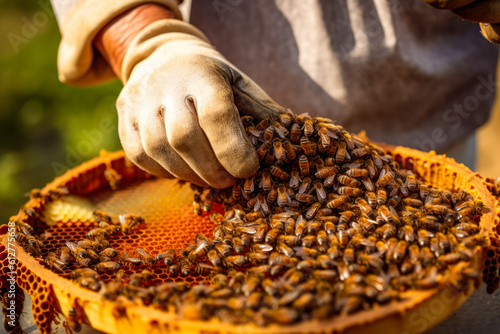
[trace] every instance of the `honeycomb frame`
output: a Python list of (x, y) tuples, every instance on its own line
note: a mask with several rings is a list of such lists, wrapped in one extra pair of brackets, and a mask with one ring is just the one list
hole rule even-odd
[[(272, 325), (264, 328), (251, 325), (235, 325), (223, 324), (216, 320), (206, 321), (185, 321), (174, 313), (152, 308), (126, 299), (110, 301), (97, 293), (80, 287), (50, 270), (19, 247), (16, 251), (17, 285), (31, 295), (34, 320), (42, 333), (50, 333), (52, 324), (61, 313), (68, 318), (69, 310), (74, 307), (77, 311), (78, 320), (100, 330), (110, 333), (194, 333), (198, 334), (247, 333), (356, 333), (382, 330), (387, 333), (414, 333), (420, 330), (411, 319), (416, 314), (423, 314), (439, 301), (453, 296), (452, 302), (444, 303), (444, 308), (427, 323), (426, 330), (444, 319), (458, 308), (476, 288), (471, 281), (465, 291), (457, 292), (451, 284), (424, 291), (410, 291), (402, 295), (402, 301), (347, 316), (337, 316), (331, 321), (310, 321), (288, 326)], [(382, 145), (404, 168), (411, 169), (427, 182), (435, 186), (450, 189), (466, 190), (486, 205), (490, 210), (481, 217), (480, 225), (482, 230), (491, 232), (492, 247), (476, 252), (475, 266), (483, 269), (483, 278), (493, 290), (498, 284), (498, 274), (499, 252), (498, 248), (500, 211), (498, 199), (492, 193), (493, 181), (472, 172), (463, 165), (443, 156), (401, 147)], [(110, 186), (104, 175), (105, 168), (112, 167), (122, 176), (123, 185), (155, 179), (131, 164), (125, 157), (122, 150), (96, 158), (69, 171), (46, 186), (42, 191), (68, 186), (70, 193), (83, 196), (109, 190)], [(8, 270), (6, 225), (0, 229), (0, 259), (2, 274), (0, 281), (0, 290), (6, 290), (6, 277)], [(33, 225), (40, 223), (21, 210), (15, 219), (20, 219)], [(187, 196), (193, 194), (188, 187), (177, 189), (174, 181), (170, 181), (172, 189)], [(39, 214), (43, 207), (34, 207)], [(36, 205), (31, 199), (26, 205)]]

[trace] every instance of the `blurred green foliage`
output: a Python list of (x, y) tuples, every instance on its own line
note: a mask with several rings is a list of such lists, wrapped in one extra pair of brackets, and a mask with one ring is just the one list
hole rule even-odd
[(102, 148), (110, 151), (120, 149), (115, 102), (122, 85), (116, 80), (109, 84), (86, 88), (71, 87), (58, 81), (56, 65), (60, 34), (48, 0), (32, 1), (8, 1), (0, 0), (0, 181), (0, 223), (5, 223), (27, 200), (24, 194), (34, 187), (40, 188), (69, 168), (75, 167), (84, 161), (96, 156)]

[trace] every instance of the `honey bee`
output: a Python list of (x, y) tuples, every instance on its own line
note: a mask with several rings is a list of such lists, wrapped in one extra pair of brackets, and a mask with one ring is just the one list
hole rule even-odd
[(263, 298), (263, 293), (259, 291), (253, 291), (248, 297), (246, 301), (246, 306), (247, 308), (255, 310), (259, 308), (261, 304), (261, 302)]
[(257, 124), (255, 128), (258, 130), (264, 131), (262, 130), (266, 129), (269, 125), (269, 119), (265, 118), (267, 119), (264, 119)]
[(33, 228), (30, 224), (27, 223), (22, 221), (17, 221), (15, 222), (16, 230), (27, 236), (30, 236), (35, 234), (35, 232)]
[(94, 248), (98, 247), (98, 243), (94, 241), (87, 239), (83, 239), (78, 241), (77, 245), (80, 247), (88, 249), (94, 249)]
[[(305, 247), (301, 246), (295, 246), (297, 247), (293, 247), (293, 251), (296, 255), (298, 257), (303, 259), (310, 258), (316, 258), (318, 255), (318, 251), (312, 248)], [(289, 256), (290, 255), (284, 254), (285, 256)]]
[(319, 181), (315, 181), (314, 183), (314, 187), (316, 191), (316, 195), (318, 199), (319, 202), (322, 203), (327, 199), (327, 197), (325, 189), (323, 188), (323, 184)]
[(421, 247), (420, 251), (421, 253), (421, 259), (424, 266), (428, 266), (432, 263), (435, 258), (435, 256), (428, 246), (424, 246), (426, 247)]
[(130, 276), (130, 280), (129, 284), (133, 285), (134, 286), (139, 286), (140, 284), (149, 280), (152, 278), (153, 274), (149, 269), (145, 269), (140, 273), (135, 273), (131, 275)]
[(152, 256), (147, 252), (141, 248), (136, 248), (136, 250), (144, 264), (150, 265), (150, 266), (156, 263), (156, 258)]
[(396, 263), (398, 263), (402, 261), (406, 253), (407, 247), (408, 247), (408, 243), (404, 240), (399, 240), (401, 241), (398, 241), (396, 246), (394, 249), (393, 258)]
[(270, 168), (270, 173), (275, 177), (280, 179), (284, 181), (288, 180), (290, 177), (290, 175), (276, 165), (272, 165)]
[(305, 136), (301, 136), (300, 141), (300, 145), (303, 151), (306, 156), (312, 156), (314, 153), (314, 149), (313, 151), (312, 145), (309, 139)]
[(39, 217), (39, 213), (35, 210), (37, 209), (31, 208), (23, 207), (23, 210), (26, 215), (34, 218), (38, 218)]
[(348, 176), (346, 175), (340, 174), (336, 176), (339, 183), (347, 186), (351, 186), (355, 187), (359, 184), (358, 183), (356, 180), (352, 179)]
[(369, 174), (367, 169), (353, 168), (351, 168), (347, 170), (346, 169), (345, 173), (347, 176), (352, 177), (362, 177), (366, 178), (370, 175)]
[(40, 257), (41, 255), (41, 250), (43, 247), (43, 242), (37, 239), (35, 236), (27, 235), (20, 233), (16, 233), (15, 235), (15, 239), (27, 252), (36, 257)]
[(264, 139), (264, 141), (272, 141), (275, 132), (275, 128), (272, 124), (265, 129), (263, 137)]
[(120, 214), (119, 219), (121, 226), (122, 234), (127, 235), (131, 229), (142, 223), (144, 223), (144, 218), (134, 215), (121, 215)]
[(97, 223), (104, 222), (110, 224), (112, 223), (111, 217), (105, 212), (100, 210), (96, 210), (93, 212), (93, 216), (94, 218)]
[(279, 118), (281, 122), (286, 128), (290, 127), (290, 126), (292, 123), (294, 116), (290, 109), (287, 109), (286, 112), (279, 115)]
[(363, 177), (361, 180), (367, 191), (371, 192), (375, 191), (375, 185), (371, 179), (367, 177)]
[(302, 154), (299, 158), (299, 164), (300, 172), (302, 177), (309, 175), (310, 171), (310, 164), (308, 159), (307, 156)]
[(426, 276), (423, 278), (415, 281), (415, 286), (419, 289), (430, 289), (435, 287), (439, 285), (438, 276), (438, 272), (437, 267), (433, 266), (428, 270), (428, 271)]
[(82, 247), (78, 246), (79, 245), (73, 242), (68, 241), (67, 240), (66, 245), (76, 258), (83, 258), (87, 257), (87, 250)]
[(283, 148), (281, 140), (279, 138), (275, 138), (273, 141), (274, 153), (277, 160), (282, 163), (285, 161), (286, 156), (284, 148)]
[(236, 200), (237, 200), (241, 199), (242, 193), (241, 185), (238, 181), (237, 183), (233, 185), (232, 190), (232, 197)]
[(384, 187), (391, 182), (395, 181), (394, 180), (394, 173), (392, 172), (386, 172), (384, 168), (380, 174), (380, 176), (376, 183), (380, 188)]
[(384, 262), (381, 257), (381, 253), (376, 253), (370, 254), (362, 253), (360, 256), (360, 262), (364, 264), (373, 268), (376, 270), (379, 270), (383, 268)]
[(248, 196), (252, 194), (255, 190), (255, 180), (254, 182), (255, 177), (253, 176), (251, 177), (246, 179), (244, 183), (243, 189), (245, 194)]
[(253, 122), (253, 118), (250, 116), (242, 116), (241, 119), (241, 121), (243, 125), (245, 128), (249, 126)]
[(355, 259), (355, 256), (354, 249), (350, 248), (346, 248), (344, 251), (344, 253), (343, 258), (346, 264), (348, 264), (348, 265), (353, 263)]
[(276, 249), (279, 252), (285, 255), (286, 256), (292, 257), (294, 254), (294, 250), (285, 243), (283, 242), (281, 242), (277, 244)]
[(71, 261), (73, 257), (71, 253), (71, 252), (67, 246), (62, 246), (59, 250), (59, 257), (62, 262), (66, 265), (70, 264)]
[(240, 237), (233, 237), (233, 247), (236, 253), (241, 254), (243, 253), (245, 247), (244, 246)]
[(419, 193), (421, 198), (427, 198), (425, 197), (429, 196), (429, 188), (423, 183), (418, 186), (419, 190)]
[(428, 246), (429, 244), (430, 238), (434, 236), (433, 233), (430, 232), (424, 229), (419, 229), (417, 233), (418, 238), (418, 242), (420, 246)]
[(211, 249), (207, 254), (207, 256), (210, 262), (215, 266), (220, 266), (222, 262), (216, 250), (215, 249)]
[(51, 268), (60, 272), (64, 272), (66, 268), (66, 263), (65, 263), (53, 252), (49, 252), (45, 257), (44, 261)]
[(300, 125), (296, 123), (295, 123), (291, 126), (290, 133), (290, 141), (295, 144), (298, 144), (300, 140), (301, 130)]
[(86, 236), (90, 238), (94, 238), (98, 236), (101, 236), (106, 237), (109, 233), (109, 231), (107, 229), (103, 228), (96, 228), (92, 229), (88, 232), (87, 232)]
[(409, 191), (412, 191), (416, 189), (417, 185), (415, 176), (412, 171), (408, 170), (406, 172), (406, 180), (405, 184)]
[(273, 228), (266, 232), (265, 238), (264, 240), (266, 244), (271, 244), (275, 242), (277, 237), (281, 232), (281, 230), (277, 228)]
[(326, 151), (330, 146), (331, 142), (331, 139), (329, 135), (328, 134), (328, 129), (324, 127), (321, 127), (318, 131), (318, 133), (320, 137), (320, 147)]
[(373, 215), (373, 210), (372, 208), (365, 199), (361, 198), (357, 198), (355, 202), (360, 209), (362, 213), (368, 217), (372, 217)]
[(462, 241), (463, 245), (469, 248), (470, 248), (477, 245), (483, 247), (487, 247), (491, 245), (491, 243), (490, 239), (487, 234), (483, 233), (473, 235), (462, 239)]
[(383, 219), (384, 221), (390, 224), (394, 223), (394, 216), (389, 208), (385, 205), (380, 205), (378, 211), (380, 215)]
[(92, 263), (96, 263), (99, 262), (99, 258), (100, 258), (98, 254), (92, 249), (87, 249), (87, 258), (91, 260)]
[(232, 267), (233, 266), (242, 266), (246, 264), (247, 262), (247, 260), (245, 256), (243, 255), (235, 255), (233, 256), (228, 256), (223, 259), (225, 265), (228, 266)]
[(231, 253), (231, 246), (224, 243), (216, 243), (214, 247), (215, 247), (216, 251), (224, 258), (230, 255)]
[(194, 194), (193, 207), (193, 212), (198, 215), (201, 215), (202, 213), (202, 203), (201, 198), (199, 194)]
[(346, 143), (343, 141), (341, 141), (338, 145), (335, 156), (335, 160), (338, 164), (343, 163), (346, 157)]
[(73, 307), (69, 310), (67, 320), (68, 327), (69, 327), (71, 331), (78, 332), (81, 330), (81, 325), (78, 318), (77, 312), (75, 307)]
[(268, 258), (269, 256), (267, 253), (259, 251), (250, 251), (252, 252), (247, 252), (245, 255), (248, 261), (249, 262), (253, 264), (257, 264), (265, 262)]
[(210, 212), (212, 208), (214, 197), (216, 196), (214, 190), (212, 189), (205, 197), (205, 198), (203, 201), (202, 209), (206, 212)]
[(310, 272), (318, 268), (319, 266), (319, 262), (310, 258), (306, 258), (306, 259), (300, 261), (297, 265), (297, 269), (304, 272)]
[(337, 208), (346, 203), (349, 201), (349, 197), (347, 196), (341, 196), (336, 198), (335, 198), (327, 202), (326, 205), (327, 208), (333, 209)]
[(72, 279), (76, 280), (80, 278), (85, 277), (94, 279), (98, 279), (99, 276), (97, 272), (94, 270), (90, 268), (78, 268), (80, 269), (75, 269), (71, 274)]
[(283, 126), (278, 122), (274, 122), (275, 133), (282, 139), (284, 139), (289, 133), (289, 131)]
[(308, 116), (304, 118), (304, 123), (303, 127), (304, 135), (307, 137), (311, 137), (314, 131), (314, 126), (313, 121), (311, 117)]
[(278, 206), (282, 207), (286, 205), (290, 200), (290, 198), (287, 193), (286, 190), (285, 186), (282, 184), (280, 184), (277, 189), (277, 202)]
[(362, 190), (358, 188), (355, 188), (347, 186), (341, 186), (343, 187), (339, 187), (338, 192), (341, 195), (358, 197), (362, 195)]
[(314, 203), (310, 206), (305, 215), (306, 219), (311, 219), (315, 216), (316, 212), (320, 209), (322, 205), (320, 202), (315, 202), (317, 203)]
[(396, 230), (394, 226), (394, 225), (390, 224), (386, 224), (380, 227), (375, 230), (375, 233), (382, 237), (384, 239), (388, 239), (394, 237), (396, 234)]
[(338, 276), (342, 282), (348, 279), (351, 277), (351, 273), (349, 268), (345, 263), (341, 262), (339, 262), (337, 267), (338, 271)]
[(265, 141), (265, 142), (261, 144), (261, 145), (257, 150), (257, 154), (260, 161), (264, 160), (269, 151), (273, 146), (271, 142), (269, 141)]
[(120, 261), (126, 264), (137, 266), (141, 265), (142, 264), (142, 260), (139, 258), (130, 257), (126, 251), (123, 251), (123, 256), (119, 258)]
[(163, 253), (158, 254), (156, 257), (156, 261), (159, 261), (164, 260), (164, 262), (166, 265), (170, 265), (174, 263), (175, 262), (176, 254), (175, 249), (172, 248)]
[(110, 261), (112, 262), (102, 262), (98, 263), (95, 267), (96, 271), (101, 272), (116, 272), (120, 267), (121, 266), (117, 263), (115, 262)]
[(369, 153), (369, 149), (366, 147), (360, 147), (351, 151), (351, 153), (355, 158), (359, 158), (364, 156), (368, 154)]
[(436, 214), (445, 215), (448, 211), (449, 210), (447, 206), (443, 205), (425, 205), (425, 207), (424, 207), (427, 212), (435, 213)]
[(182, 257), (181, 256), (178, 260), (180, 269), (180, 271), (184, 276), (188, 276), (191, 274), (192, 270), (193, 269), (191, 264), (186, 258)]
[(168, 270), (170, 274), (176, 276), (174, 275), (178, 275), (181, 271), (181, 267), (177, 264), (173, 264), (169, 266)]

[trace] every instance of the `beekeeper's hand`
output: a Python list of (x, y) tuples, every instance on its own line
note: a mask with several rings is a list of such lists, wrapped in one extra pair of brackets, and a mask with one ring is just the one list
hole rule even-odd
[(442, 9), (450, 9), (457, 15), (463, 19), (480, 23), (481, 32), (487, 40), (493, 43), (500, 44), (500, 1), (496, 0), (423, 0), (434, 7)]
[[(244, 178), (253, 175), (259, 167), (259, 160), (239, 117), (247, 114), (255, 119), (266, 118), (284, 111), (253, 81), (224, 58), (209, 42), (206, 36), (195, 27), (178, 19), (180, 15), (176, 6), (173, 11), (162, 5), (154, 4), (142, 4), (116, 16), (99, 30), (94, 39), (94, 45), (110, 65), (114, 72), (125, 85), (117, 101), (119, 121), (119, 133), (122, 144), (128, 158), (141, 168), (155, 175), (165, 177), (175, 177), (201, 185), (208, 185), (219, 188), (227, 187), (235, 183), (235, 178)], [(80, 83), (99, 74), (92, 73), (99, 58), (94, 56), (94, 64), (85, 75), (77, 76), (70, 71), (59, 71), (79, 78)], [(120, 2), (103, 1), (110, 6), (120, 6)], [(66, 44), (75, 43), (68, 38)], [(100, 6), (102, 2), (95, 2), (95, 6)], [(78, 14), (82, 16), (82, 8)], [(94, 15), (101, 15), (99, 11)]]

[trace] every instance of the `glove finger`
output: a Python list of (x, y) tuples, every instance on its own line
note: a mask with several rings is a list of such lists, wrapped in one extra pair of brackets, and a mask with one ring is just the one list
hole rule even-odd
[(476, 1), (468, 5), (459, 8), (453, 11), (456, 15), (466, 20), (475, 22), (492, 23), (500, 23), (500, 1), (494, 0), (485, 0), (483, 1)]
[(119, 134), (122, 145), (128, 159), (132, 161), (137, 166), (143, 170), (155, 176), (166, 178), (173, 178), (175, 177), (166, 170), (151, 157), (146, 153), (142, 145), (139, 131), (138, 124), (135, 120), (131, 121), (126, 120), (120, 117), (119, 122)]
[(206, 80), (199, 80), (197, 85), (194, 88), (193, 94), (196, 98), (196, 107), (199, 119), (199, 123), (209, 142), (218, 160), (221, 164), (232, 176), (240, 178), (246, 178), (254, 175), (259, 166), (259, 162), (256, 152), (247, 135), (241, 121), (239, 112), (234, 103), (233, 96), (233, 92), (229, 83), (221, 73), (214, 73)]
[(276, 117), (280, 114), (285, 112), (285, 108), (281, 106), (277, 103), (256, 83), (248, 77), (240, 72), (230, 68), (231, 79), (230, 80), (233, 92), (234, 102), (240, 114), (251, 116), (255, 119), (263, 119), (269, 117)]
[(481, 32), (484, 37), (490, 42), (496, 44), (500, 44), (500, 24), (496, 24), (480, 23)]
[(455, 9), (469, 4), (478, 0), (424, 0), (426, 3), (436, 8), (441, 9)]
[(186, 180), (201, 186), (208, 186), (207, 182), (202, 179), (176, 151), (169, 142), (168, 140), (164, 117), (166, 111), (164, 106), (156, 108), (156, 112), (144, 112), (144, 123), (148, 126), (141, 126), (140, 131), (142, 145), (147, 155), (153, 158), (156, 162), (173, 175), (179, 179)]
[[(183, 164), (188, 166), (198, 177), (202, 179), (211, 186), (217, 188), (225, 188), (234, 184), (236, 179), (228, 173), (219, 162), (212, 149), (205, 135), (199, 125), (195, 109), (191, 103), (195, 103), (193, 98), (188, 97), (184, 99), (179, 98), (172, 102), (166, 107), (164, 124), (167, 137), (170, 144), (182, 160), (183, 158)], [(218, 126), (221, 126), (220, 121)]]

